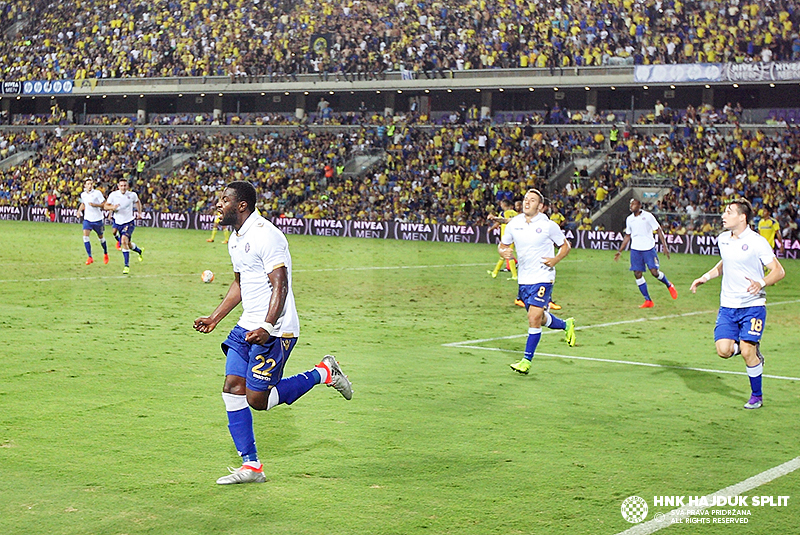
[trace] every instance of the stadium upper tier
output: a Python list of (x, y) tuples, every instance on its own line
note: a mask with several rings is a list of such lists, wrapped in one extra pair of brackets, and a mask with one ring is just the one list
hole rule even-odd
[[(110, 130), (77, 129), (65, 132), (32, 130), (0, 133), (0, 159), (26, 149), (34, 153), (27, 160), (15, 163), (0, 162), (0, 205), (43, 205), (47, 192), (58, 191), (61, 206), (76, 207), (84, 178), (92, 176), (106, 194), (114, 189), (116, 177), (129, 176), (147, 211), (212, 213), (219, 192), (231, 179), (251, 180), (261, 193), (259, 209), (272, 216), (485, 225), (501, 199), (519, 200), (530, 186), (547, 191), (566, 228), (592, 229), (592, 214), (639, 177), (666, 177), (656, 209), (664, 214), (663, 221), (686, 226), (695, 233), (705, 226), (716, 226), (725, 200), (742, 195), (781, 218), (782, 226), (796, 233), (800, 210), (800, 133), (792, 129), (769, 133), (732, 128), (724, 132), (698, 125), (670, 129), (660, 134), (629, 131), (606, 157), (606, 163), (589, 175), (576, 175), (564, 184), (559, 178), (572, 158), (600, 157), (612, 147), (600, 130), (539, 131), (531, 126), (488, 127), (475, 124), (433, 128), (366, 126), (344, 131), (299, 129), (283, 132), (184, 131), (126, 128)], [(363, 154), (381, 155), (363, 172), (348, 172), (347, 164)], [(160, 166), (178, 152), (185, 157), (173, 166)], [(139, 172), (139, 162), (148, 164)]]
[(0, 27), (6, 34), (0, 46), (0, 63), (4, 80), (106, 79), (217, 76), (247, 77), (262, 76), (290, 79), (303, 74), (353, 80), (384, 77), (387, 72), (404, 72), (413, 77), (444, 78), (445, 72), (490, 69), (517, 69), (648, 64), (800, 60), (800, 11), (795, 0), (776, 2), (634, 0), (540, 2), (517, 0), (411, 1), (221, 0), (97, 0), (91, 1), (11, 0), (4, 5)]

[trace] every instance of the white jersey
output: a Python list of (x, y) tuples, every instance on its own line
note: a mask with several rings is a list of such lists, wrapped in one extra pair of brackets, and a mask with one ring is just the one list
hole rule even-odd
[(644, 210), (640, 210), (639, 216), (635, 216), (632, 212), (626, 219), (626, 224), (625, 233), (631, 236), (631, 250), (646, 251), (653, 249), (656, 243), (654, 233), (661, 227), (652, 214)]
[(559, 226), (548, 218), (545, 214), (539, 213), (530, 222), (526, 222), (525, 214), (520, 214), (512, 218), (506, 226), (501, 242), (506, 245), (514, 244), (516, 249), (519, 263), (518, 270), (518, 284), (551, 283), (555, 282), (556, 270), (543, 263), (543, 258), (554, 258), (554, 245), (559, 247), (563, 245), (566, 239)]
[(722, 262), (722, 280), (720, 298), (720, 306), (730, 308), (744, 308), (754, 306), (764, 306), (766, 302), (766, 293), (763, 289), (756, 295), (750, 294), (747, 289), (751, 282), (746, 279), (757, 281), (764, 278), (764, 266), (771, 263), (775, 258), (775, 254), (766, 239), (748, 226), (737, 238), (733, 237), (731, 232), (727, 231), (721, 234), (718, 239), (718, 245)]
[(85, 191), (81, 193), (80, 198), (84, 206), (84, 220), (91, 222), (103, 221), (103, 215), (102, 208), (93, 206), (89, 203), (102, 204), (105, 200), (103, 195), (98, 189), (93, 189), (88, 192)]
[(119, 209), (113, 213), (114, 220), (117, 225), (123, 225), (133, 220), (134, 218), (134, 210), (139, 199), (137, 194), (129, 189), (124, 195), (119, 190), (115, 190), (108, 196), (107, 203), (114, 205), (119, 205)]
[(284, 266), (288, 271), (288, 291), (283, 310), (275, 325), (278, 336), (299, 337), (299, 321), (292, 289), (292, 263), (287, 240), (283, 233), (269, 221), (255, 212), (248, 217), (240, 231), (232, 233), (229, 239), (228, 247), (234, 271), (240, 275), (240, 284), (243, 312), (238, 322), (239, 326), (250, 331), (262, 326), (266, 320), (273, 289), (267, 275), (274, 270)]

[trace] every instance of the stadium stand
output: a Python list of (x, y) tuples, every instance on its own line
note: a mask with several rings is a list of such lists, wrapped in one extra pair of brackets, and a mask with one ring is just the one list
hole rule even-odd
[[(0, 155), (11, 155), (19, 146), (33, 147), (35, 156), (5, 169), (0, 161), (0, 204), (41, 204), (46, 191), (58, 190), (63, 206), (75, 202), (85, 176), (100, 177), (102, 189), (111, 190), (117, 176), (130, 176), (147, 210), (178, 212), (212, 212), (218, 190), (230, 179), (247, 179), (257, 184), (263, 195), (258, 204), (265, 213), (274, 216), (467, 224), (483, 224), (503, 198), (518, 199), (529, 186), (551, 191), (553, 209), (563, 216), (566, 229), (593, 229), (592, 216), (632, 181), (660, 177), (663, 191), (652, 209), (677, 233), (712, 233), (719, 230), (718, 215), (727, 199), (742, 195), (752, 199), (757, 208), (776, 215), (791, 237), (796, 237), (799, 213), (800, 134), (793, 129), (772, 135), (735, 128), (724, 134), (713, 127), (673, 128), (660, 134), (640, 134), (634, 129), (613, 151), (591, 131), (544, 132), (522, 126), (496, 127), (473, 125), (439, 127), (399, 126), (390, 138), (381, 126), (361, 126), (347, 130), (291, 129), (285, 132), (211, 132), (129, 128), (113, 131), (82, 130), (60, 133), (5, 134), (0, 141)], [(578, 173), (562, 188), (553, 190), (551, 176), (588, 154), (598, 155), (606, 163), (591, 175)], [(357, 154), (373, 150), (383, 155), (379, 164), (361, 173), (344, 173), (345, 165)], [(162, 169), (154, 165), (176, 152), (188, 154), (177, 168)], [(138, 160), (149, 162), (141, 177), (135, 174)]]
[(707, 0), (682, 2), (669, 0), (584, 2), (569, 0), (560, 3), (469, 0), (457, 6), (443, 2), (278, 0), (270, 2), (196, 2), (125, 0), (99, 0), (92, 2), (69, 0), (62, 2), (9, 2), (2, 13), (6, 26), (12, 18), (26, 22), (15, 35), (0, 46), (3, 78), (17, 80), (197, 76), (230, 76), (233, 81), (264, 80), (274, 81), (293, 80), (300, 73), (316, 74), (320, 79), (357, 80), (382, 78), (387, 71), (405, 71), (414, 78), (446, 77), (449, 71), (500, 68), (563, 68), (573, 66), (773, 61), (800, 59), (797, 1), (780, 2), (722, 3)]

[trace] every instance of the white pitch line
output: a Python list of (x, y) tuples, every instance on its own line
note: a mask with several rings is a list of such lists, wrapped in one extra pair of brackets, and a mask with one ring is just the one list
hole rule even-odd
[[(582, 326), (576, 326), (574, 330), (580, 330), (604, 327), (653, 321), (657, 321), (682, 317), (686, 317), (711, 313), (718, 313), (717, 309), (713, 310), (707, 310), (652, 317), (646, 317), (627, 320)], [(506, 340), (527, 337), (527, 334), (517, 334), (508, 336), (471, 340), (441, 344), (445, 347), (468, 347), (464, 344), (470, 344), (481, 343), (499, 340)], [(786, 301), (769, 303), (765, 306), (775, 306), (800, 303), (800, 300)], [(557, 330), (543, 330), (542, 335), (559, 331)], [(481, 349), (495, 349), (482, 347)]]
[[(665, 365), (652, 363), (599, 358), (537, 352), (536, 356), (546, 356), (556, 358), (590, 361), (648, 367), (694, 371), (709, 373), (737, 375), (745, 376), (745, 372)], [(502, 352), (516, 354), (524, 354), (523, 351), (473, 345), (472, 344), (500, 340), (505, 340), (526, 337), (527, 334), (509, 336), (441, 344), (445, 347), (448, 347)], [(638, 318), (638, 319), (576, 327), (576, 330), (610, 326), (648, 321), (652, 321), (717, 312), (716, 310), (707, 310), (649, 318)], [(798, 377), (781, 376), (764, 374), (765, 378), (794, 381), (800, 381)], [(767, 306), (773, 306), (800, 303), (800, 300), (767, 303)], [(543, 334), (555, 332), (561, 332), (557, 330), (543, 331)]]
[[(710, 373), (725, 374), (747, 376), (745, 372), (688, 367), (667, 365), (634, 361), (629, 361), (588, 357), (537, 352), (536, 356), (544, 356), (556, 358), (599, 362), (639, 366), (658, 368), (684, 370)], [(453, 347), (491, 351), (495, 351), (516, 354), (524, 354), (524, 351), (501, 349), (503, 348), (492, 348), (480, 346), (463, 345)], [(794, 381), (800, 381), (798, 377), (781, 376), (762, 374), (766, 378)]]
[[(800, 456), (793, 459), (734, 485), (727, 487), (700, 499), (710, 503), (717, 497), (735, 497), (790, 473), (800, 468)], [(701, 506), (684, 506), (673, 510), (656, 519), (637, 525), (616, 535), (648, 535), (672, 525), (672, 521), (692, 515), (688, 511), (700, 511), (709, 508)]]

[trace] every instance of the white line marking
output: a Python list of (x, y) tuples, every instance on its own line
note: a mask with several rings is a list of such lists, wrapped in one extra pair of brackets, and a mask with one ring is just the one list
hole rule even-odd
[[(746, 375), (745, 372), (665, 365), (652, 363), (597, 358), (537, 352), (536, 356), (546, 356), (556, 358), (580, 360), (660, 368), (703, 372), (710, 373), (738, 375)], [(461, 348), (488, 351), (496, 351), (517, 354), (524, 354), (524, 351), (512, 350), (500, 348), (471, 345), (478, 343), (527, 337), (527, 333), (508, 336), (441, 344), (445, 347)], [(716, 310), (707, 310), (649, 318), (638, 318), (638, 319), (576, 327), (576, 329), (587, 329), (648, 321), (652, 321), (717, 312)], [(763, 377), (774, 379), (794, 381), (800, 381), (799, 377), (780, 376), (764, 374)], [(768, 303), (767, 306), (774, 306), (799, 303), (799, 300)], [(543, 334), (556, 332), (560, 334), (559, 330), (543, 331)]]
[[(644, 322), (651, 321), (658, 321), (668, 319), (713, 313), (717, 313), (718, 309), (710, 310), (698, 311), (647, 318), (647, 317), (642, 318), (582, 326), (576, 326), (574, 330), (581, 330)], [(504, 340), (527, 337), (527, 333), (507, 336), (464, 341), (441, 344), (445, 347), (467, 347), (463, 344), (471, 344), (488, 342), (498, 340)], [(769, 303), (765, 306), (775, 306), (800, 303), (800, 300), (786, 301)], [(558, 330), (543, 330), (543, 334), (558, 332)], [(484, 347), (480, 349), (494, 349)]]
[[(610, 363), (659, 368), (683, 370), (746, 376), (745, 372), (688, 367), (667, 365), (660, 364), (599, 358), (537, 352), (535, 357), (544, 356), (558, 358)], [(463, 345), (453, 347), (491, 351), (495, 351), (516, 354), (524, 354), (524, 351), (512, 350), (508, 350), (500, 348), (492, 348), (480, 346)], [(763, 377), (767, 378), (794, 381), (800, 381), (798, 377), (779, 376), (763, 374)]]
[[(778, 466), (763, 472), (734, 485), (727, 487), (700, 499), (710, 503), (715, 497), (733, 497), (749, 491), (790, 473), (800, 468), (800, 457), (797, 457)], [(694, 516), (688, 511), (700, 511), (709, 508), (701, 506), (684, 506), (673, 510), (663, 516), (635, 526), (616, 535), (648, 535), (672, 525), (673, 520)]]

